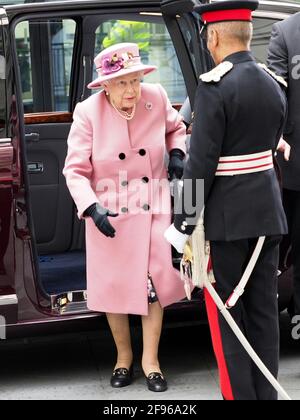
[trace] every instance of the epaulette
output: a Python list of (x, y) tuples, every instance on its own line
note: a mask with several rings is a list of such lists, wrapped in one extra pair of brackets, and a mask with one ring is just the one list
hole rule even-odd
[(258, 63), (259, 66), (269, 74), (278, 82), (287, 88), (288, 87), (288, 83), (286, 82), (284, 78), (278, 75), (268, 68), (265, 64), (261, 63)]
[(232, 63), (228, 61), (224, 61), (210, 71), (201, 75), (200, 78), (202, 81), (207, 83), (214, 82), (216, 83), (220, 81), (222, 77), (230, 71), (231, 71), (234, 66), (233, 63)]

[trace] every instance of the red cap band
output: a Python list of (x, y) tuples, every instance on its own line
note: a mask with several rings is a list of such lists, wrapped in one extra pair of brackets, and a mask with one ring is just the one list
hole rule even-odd
[(251, 10), (247, 9), (236, 9), (234, 10), (226, 10), (212, 11), (204, 12), (202, 15), (202, 20), (207, 23), (214, 23), (224, 21), (252, 21), (252, 15)]

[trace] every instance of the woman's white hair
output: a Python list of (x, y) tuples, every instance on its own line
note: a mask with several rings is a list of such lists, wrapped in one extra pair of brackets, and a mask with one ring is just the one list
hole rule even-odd
[[(136, 71), (138, 72), (134, 72), (127, 74), (130, 75), (128, 74), (134, 75), (136, 73), (138, 77), (142, 79), (144, 76), (144, 71)], [(101, 84), (104, 86), (107, 86), (113, 81), (117, 79), (119, 77), (115, 77), (117, 78), (114, 78), (110, 80), (105, 81)], [(122, 78), (122, 76), (118, 76), (121, 78)]]

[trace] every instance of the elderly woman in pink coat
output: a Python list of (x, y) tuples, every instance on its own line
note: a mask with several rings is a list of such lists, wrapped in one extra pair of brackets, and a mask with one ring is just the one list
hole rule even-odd
[(164, 238), (164, 232), (170, 224), (171, 204), (167, 170), (164, 159), (166, 150), (170, 157), (168, 169), (169, 176), (182, 176), (185, 151), (186, 129), (181, 117), (172, 107), (165, 91), (161, 85), (141, 83), (143, 76), (155, 70), (155, 66), (143, 65), (140, 58), (138, 45), (124, 42), (105, 49), (94, 59), (99, 77), (88, 86), (92, 89), (97, 88), (103, 89), (76, 106), (73, 123), (68, 140), (68, 151), (63, 172), (69, 189), (77, 207), (79, 219), (85, 218), (86, 227), (87, 293), (88, 309), (106, 313), (117, 349), (117, 360), (111, 379), (111, 386), (118, 387), (129, 385), (133, 378), (133, 359), (128, 314), (142, 315), (143, 339), (142, 366), (149, 391), (163, 391), (167, 390), (167, 383), (161, 371), (158, 358), (158, 350), (163, 318), (163, 308), (185, 297), (179, 272), (172, 267), (171, 248)]

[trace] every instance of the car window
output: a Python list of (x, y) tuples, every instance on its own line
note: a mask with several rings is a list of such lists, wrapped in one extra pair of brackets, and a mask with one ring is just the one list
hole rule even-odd
[(251, 48), (253, 53), (255, 57), (258, 62), (267, 63), (267, 59), (268, 47), (272, 29), (274, 23), (278, 22), (278, 19), (265, 18), (261, 17), (254, 17), (253, 22), (253, 27), (254, 31), (253, 34), (253, 38)]
[[(69, 111), (69, 97), (70, 83), (76, 24), (72, 19), (55, 19), (39, 21), (23, 21), (16, 26), (15, 33), (17, 51), (19, 63), (21, 82), (24, 111), (25, 113), (40, 112)], [(33, 59), (35, 65), (32, 66)]]
[(6, 94), (5, 73), (5, 61), (4, 50), (3, 33), (3, 29), (0, 25), (0, 138), (6, 137)]
[(183, 13), (177, 20), (180, 30), (182, 34), (193, 65), (196, 77), (198, 79), (200, 75), (207, 72), (212, 69), (215, 65), (209, 51), (207, 47), (207, 27), (203, 23), (199, 14), (200, 13), (193, 12), (191, 13)]
[[(165, 88), (172, 103), (183, 103), (186, 97), (186, 90), (182, 74), (173, 44), (171, 40), (170, 36), (164, 23), (127, 20), (110, 20), (102, 23), (97, 29), (96, 33), (95, 54), (97, 54), (102, 50), (114, 44), (122, 42), (133, 42), (138, 43), (142, 60), (144, 64), (150, 63), (157, 66), (158, 70), (146, 77), (145, 81), (152, 83), (160, 83)], [(94, 79), (98, 76), (94, 67)]]

